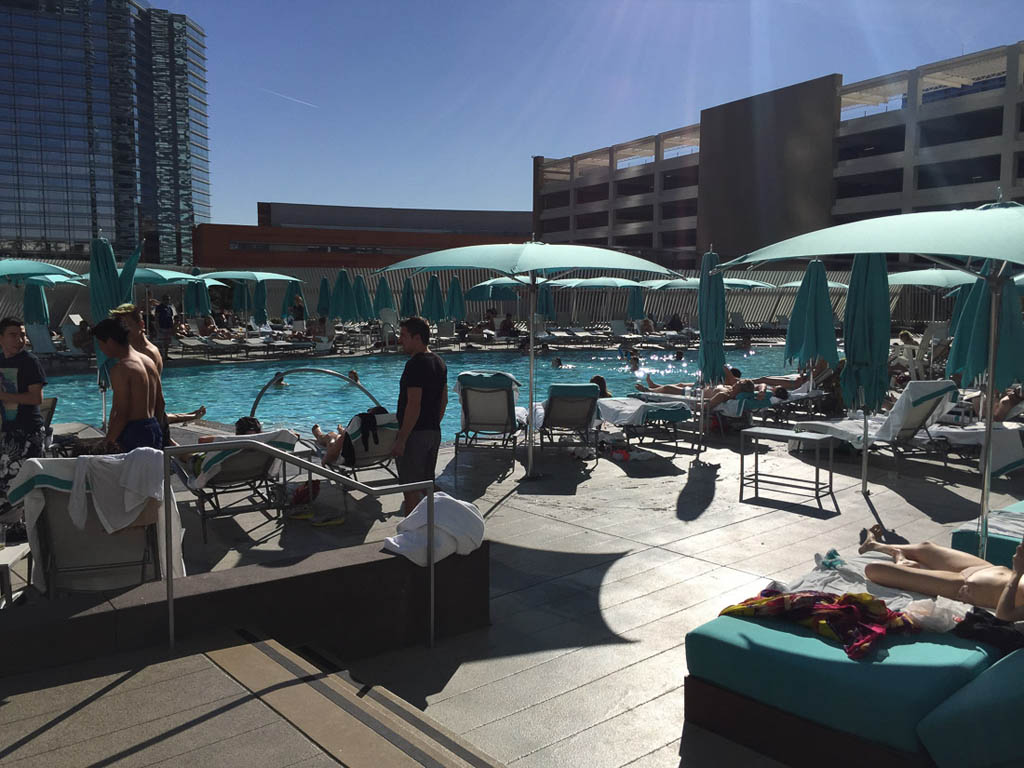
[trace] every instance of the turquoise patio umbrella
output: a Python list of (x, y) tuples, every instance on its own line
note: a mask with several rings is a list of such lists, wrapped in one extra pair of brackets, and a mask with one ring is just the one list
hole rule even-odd
[(417, 315), (417, 310), (415, 294), (412, 279), (407, 277), (404, 282), (400, 302), (400, 313), (402, 317), (408, 318)]
[(717, 253), (708, 252), (703, 255), (698, 293), (698, 318), (700, 334), (700, 340), (698, 352), (698, 367), (701, 374), (701, 395), (702, 399), (701, 416), (701, 440), (698, 446), (698, 457), (703, 446), (704, 422), (706, 409), (703, 402), (704, 388), (708, 385), (724, 381), (724, 371), (725, 363), (724, 344), (726, 325), (726, 309), (724, 281), (720, 272), (716, 271), (719, 263)]
[(421, 316), (431, 323), (436, 323), (444, 318), (444, 301), (442, 295), (438, 276), (434, 274), (430, 276), (421, 309)]
[(971, 285), (962, 285), (954, 291), (956, 295), (948, 332), (950, 337), (954, 337), (967, 299), (970, 293)]
[(329, 316), (331, 295), (329, 282), (326, 277), (322, 277), (320, 283), (318, 292), (317, 305), (316, 309), (318, 317), (325, 318)]
[(929, 268), (889, 274), (889, 285), (913, 286), (925, 289), (932, 295), (932, 321), (936, 320), (937, 299), (939, 293), (967, 284), (971, 284), (975, 281), (973, 277), (958, 269)]
[(352, 287), (358, 319), (364, 321), (369, 321), (375, 318), (372, 302), (369, 293), (364, 277), (357, 274)]
[[(943, 267), (960, 269), (976, 277), (989, 259), (996, 264), (985, 277), (990, 294), (998, 296), (1011, 278), (1011, 266), (1024, 265), (1024, 206), (1000, 200), (995, 203), (964, 210), (922, 212), (872, 218), (819, 230), (765, 247), (726, 264), (723, 268), (828, 255), (844, 255), (870, 253), (901, 253), (918, 254)], [(980, 556), (984, 557), (987, 545), (987, 524), (990, 496), (990, 474), (986, 469), (982, 474), (982, 496), (979, 515)], [(988, 376), (983, 467), (991, 466), (991, 437), (996, 375)], [(996, 367), (995, 354), (999, 339), (992, 338), (986, 370), (994, 372)], [(999, 329), (999, 322), (989, 322), (990, 332), (995, 336)], [(991, 303), (993, 311), (1001, 306), (996, 302)]]
[(878, 411), (885, 397), (889, 384), (888, 363), (890, 332), (889, 293), (885, 255), (876, 253), (857, 255), (854, 259), (844, 316), (843, 332), (846, 361), (840, 379), (844, 402), (850, 406), (860, 405), (863, 415), (862, 480), (862, 493), (867, 496), (868, 411)]
[(247, 313), (252, 311), (253, 305), (252, 297), (249, 291), (247, 283), (242, 281), (235, 281), (232, 286), (232, 310), (237, 314)]
[(356, 303), (347, 270), (341, 268), (337, 275), (331, 295), (330, 317), (338, 319), (343, 322), (354, 322), (358, 319)]
[(813, 364), (821, 357), (834, 369), (838, 362), (835, 330), (833, 324), (833, 314), (826, 272), (823, 262), (815, 260), (810, 263), (798, 290), (786, 336), (785, 356), (787, 363), (795, 361), (798, 366), (810, 365), (813, 374)]
[(50, 317), (48, 303), (44, 291), (43, 285), (30, 283), (25, 285), (24, 296), (24, 304), (23, 311), (25, 325), (43, 325), (49, 327)]
[(389, 309), (393, 310), (395, 308), (393, 295), (387, 280), (384, 276), (381, 276), (378, 281), (373, 301), (373, 311), (374, 315), (379, 317), (381, 309)]
[(304, 307), (306, 304), (305, 298), (301, 282), (289, 282), (287, 286), (283, 297), (280, 315), (283, 321), (291, 315), (291, 309), (297, 296), (302, 298)]
[(465, 298), (463, 294), (458, 276), (454, 276), (450, 283), (445, 305), (445, 316), (450, 320), (458, 322), (465, 320), (466, 316)]
[(471, 287), (464, 295), (464, 301), (471, 301), (496, 302), (505, 301), (517, 301), (518, 297), (514, 288), (506, 286), (485, 284), (490, 281), (485, 282)]
[(254, 289), (252, 301), (252, 318), (257, 327), (261, 327), (267, 324), (268, 320), (267, 295), (267, 290), (266, 281), (258, 280)]
[(548, 321), (553, 321), (556, 317), (556, 313), (553, 296), (550, 284), (545, 283), (541, 284), (537, 292), (536, 309), (536, 314), (544, 318)]
[(206, 283), (202, 280), (191, 280), (185, 284), (184, 308), (186, 316), (206, 316), (212, 314), (212, 308)]
[(634, 286), (629, 289), (626, 314), (629, 320), (642, 320), (645, 316), (644, 299), (641, 286)]
[[(91, 243), (89, 292), (90, 298), (90, 311), (94, 324), (106, 319), (112, 309), (131, 300), (134, 273), (141, 255), (141, 244), (126, 262), (119, 275), (114, 254), (109, 242), (104, 238), (94, 238)], [(108, 360), (99, 349), (98, 342), (94, 342), (97, 359), (97, 382), (101, 391), (102, 425), (106, 430), (106, 390), (109, 385)]]
[(271, 280), (279, 280), (293, 282), (302, 282), (299, 278), (279, 273), (242, 270), (223, 270), (204, 274), (203, 278), (210, 278), (222, 280), (239, 280), (251, 282), (257, 282)]
[[(425, 271), (485, 268), (508, 277), (519, 275), (529, 279), (529, 323), (530, 377), (529, 387), (530, 403), (535, 402), (535, 367), (533, 326), (538, 289), (537, 277), (565, 275), (576, 270), (584, 270), (599, 274), (610, 271), (633, 271), (675, 276), (673, 272), (652, 262), (631, 255), (591, 246), (529, 242), (468, 246), (444, 250), (411, 258), (389, 266), (384, 271), (412, 270), (417, 273)], [(534, 425), (531, 418), (527, 426), (527, 478), (533, 475), (533, 443)]]
[[(947, 362), (946, 375), (960, 374), (962, 383), (966, 385), (985, 372), (987, 367), (992, 297), (984, 280), (979, 279), (973, 285), (965, 302)], [(998, 345), (995, 358), (994, 385), (996, 390), (1002, 390), (1016, 382), (1024, 380), (1024, 325), (1022, 321), (1019, 288), (1011, 279), (1002, 289), (1000, 305), (997, 309)]]

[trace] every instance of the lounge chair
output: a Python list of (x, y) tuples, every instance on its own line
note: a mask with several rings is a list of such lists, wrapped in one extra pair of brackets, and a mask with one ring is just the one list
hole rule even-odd
[(627, 441), (635, 437), (641, 445), (644, 440), (669, 435), (678, 449), (679, 425), (692, 420), (695, 413), (685, 401), (667, 402), (647, 402), (636, 396), (600, 398), (597, 402), (597, 414), (600, 420), (621, 429)]
[[(450, 321), (443, 321), (437, 323), (436, 339), (438, 346), (442, 347), (447, 346), (458, 346), (459, 340), (455, 330), (455, 323)], [(494, 342), (493, 336), (488, 343)]]
[[(201, 520), (203, 542), (207, 542), (207, 521), (212, 518), (239, 514), (244, 512), (259, 511), (268, 519), (275, 519), (271, 512), (276, 510), (279, 517), (285, 503), (275, 473), (275, 458), (261, 451), (242, 449), (216, 450), (216, 439), (198, 459), (198, 466), (192, 461), (175, 461), (180, 476), (185, 484), (197, 497), (197, 513)], [(228, 440), (242, 439), (263, 442), (286, 451), (294, 450), (298, 437), (288, 429), (274, 432), (247, 435), (242, 438), (230, 437), (222, 438)], [(243, 497), (234, 501), (226, 501), (222, 496), (244, 491)]]
[(52, 340), (49, 330), (45, 325), (39, 324), (27, 324), (25, 327), (26, 335), (31, 345), (31, 352), (38, 357), (43, 358), (56, 356), (59, 354)]
[(509, 374), (498, 371), (468, 371), (458, 374), (455, 388), (461, 403), (461, 428), (455, 437), (455, 452), (457, 457), (460, 451), (470, 448), (494, 448), (510, 450), (514, 458), (518, 435), (525, 425), (526, 409), (517, 409), (515, 403), (520, 383)]
[(553, 384), (549, 389), (548, 398), (543, 407), (543, 422), (538, 430), (540, 437), (540, 446), (543, 451), (545, 436), (552, 444), (556, 438), (575, 437), (584, 445), (592, 447), (595, 433), (594, 424), (598, 398), (600, 390), (596, 384)]
[(394, 344), (397, 348), (397, 339), (400, 332), (400, 319), (396, 310), (384, 307), (379, 311), (381, 347), (385, 349), (392, 345), (392, 335), (394, 338)]
[[(327, 466), (334, 470), (358, 480), (358, 472), (374, 469), (382, 469), (397, 479), (392, 451), (399, 429), (397, 415), (390, 413), (374, 414), (376, 431), (367, 432), (364, 438), (363, 414), (358, 414), (351, 419), (345, 429), (346, 443), (339, 460)], [(324, 448), (314, 439), (310, 444), (320, 459), (324, 458)], [(347, 506), (348, 491), (343, 488), (344, 502)]]
[(632, 332), (627, 327), (625, 321), (619, 319), (609, 321), (609, 324), (612, 337), (617, 341), (624, 341), (637, 342), (643, 339), (640, 335)]
[(61, 331), (66, 349), (58, 352), (61, 357), (72, 358), (78, 358), (84, 360), (91, 358), (91, 354), (81, 350), (74, 345), (74, 334), (78, 331), (78, 327), (68, 323), (61, 326)]
[[(888, 449), (894, 454), (898, 474), (900, 457), (913, 452), (939, 454), (945, 459), (949, 445), (937, 445), (929, 429), (960, 396), (955, 382), (948, 380), (933, 381), (910, 381), (887, 414), (868, 417), (868, 438), (865, 444), (863, 418), (853, 418), (800, 422), (793, 427), (799, 431), (813, 431), (832, 435), (859, 449)], [(917, 438), (922, 431), (927, 439), (924, 443)]]
[(747, 326), (742, 312), (731, 312), (729, 315), (729, 325), (731, 330), (738, 331), (745, 330)]

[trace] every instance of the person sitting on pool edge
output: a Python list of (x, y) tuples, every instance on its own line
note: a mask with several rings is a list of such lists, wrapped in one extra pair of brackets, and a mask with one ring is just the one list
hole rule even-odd
[(125, 453), (139, 447), (163, 448), (163, 435), (161, 426), (155, 417), (159, 403), (163, 401), (159, 372), (151, 358), (136, 351), (129, 343), (127, 331), (118, 319), (107, 318), (96, 325), (93, 332), (102, 353), (116, 362), (108, 370), (113, 396), (106, 442), (107, 446), (116, 445)]
[(608, 398), (612, 396), (608, 389), (606, 381), (604, 377), (599, 375), (595, 375), (590, 379), (590, 383), (597, 384), (599, 388), (599, 398)]

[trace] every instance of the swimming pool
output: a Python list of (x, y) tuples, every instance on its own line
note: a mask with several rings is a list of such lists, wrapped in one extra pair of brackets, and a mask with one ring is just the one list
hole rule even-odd
[[(276, 371), (306, 367), (328, 368), (344, 373), (353, 369), (359, 373), (361, 383), (386, 407), (393, 409), (397, 401), (400, 377), (407, 357), (399, 353), (356, 357), (200, 365), (165, 369), (163, 387), (169, 412), (186, 412), (205, 404), (208, 419), (229, 424), (249, 413), (256, 395)], [(373, 405), (362, 392), (337, 378), (310, 374), (288, 378), (289, 386), (267, 390), (256, 413), (266, 427), (290, 427), (306, 434), (314, 421), (331, 428)], [(605, 377), (612, 395), (623, 396), (633, 391), (635, 383), (648, 371), (658, 383), (674, 383), (681, 380), (692, 381), (696, 367), (696, 350), (687, 351), (682, 361), (675, 361), (671, 352), (645, 354), (640, 375), (630, 372), (614, 350), (559, 350), (564, 368), (551, 368), (552, 355), (536, 358), (536, 399), (543, 400), (550, 384), (587, 382), (595, 373)], [(51, 376), (44, 394), (59, 397), (55, 421), (100, 424), (100, 399), (93, 374)], [(518, 403), (524, 406), (528, 397), (528, 357), (513, 351), (443, 352), (449, 371), (449, 386), (453, 386), (458, 373), (472, 369), (495, 369), (509, 372), (523, 384)], [(782, 347), (757, 347), (747, 351), (726, 351), (726, 361), (751, 377), (787, 372)], [(452, 393), (442, 428), (443, 440), (452, 441), (460, 426), (459, 404)]]

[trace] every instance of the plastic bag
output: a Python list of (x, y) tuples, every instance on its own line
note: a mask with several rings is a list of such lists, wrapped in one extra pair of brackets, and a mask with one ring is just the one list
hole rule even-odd
[(923, 630), (942, 633), (952, 630), (967, 614), (971, 606), (961, 602), (940, 596), (933, 599), (922, 599), (911, 602), (904, 610)]

